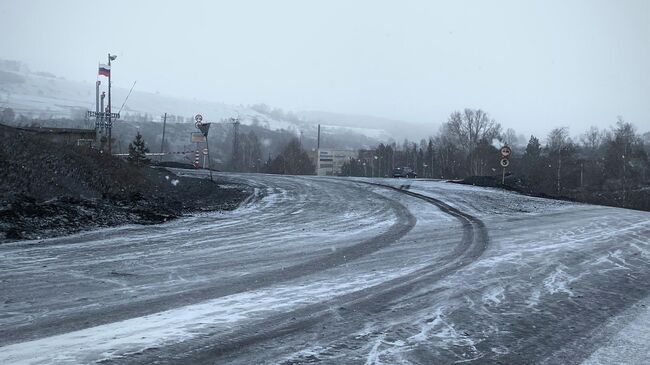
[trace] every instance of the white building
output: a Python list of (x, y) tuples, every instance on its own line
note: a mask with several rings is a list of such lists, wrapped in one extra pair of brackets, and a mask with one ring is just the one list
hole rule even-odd
[(344, 164), (345, 163), (357, 158), (357, 152), (352, 150), (340, 150), (318, 149), (316, 152), (316, 174), (320, 176), (333, 176), (340, 175)]

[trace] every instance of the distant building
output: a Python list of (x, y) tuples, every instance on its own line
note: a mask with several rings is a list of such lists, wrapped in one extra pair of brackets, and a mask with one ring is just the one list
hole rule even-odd
[(340, 150), (318, 149), (315, 152), (316, 162), (316, 174), (320, 176), (333, 176), (340, 175), (344, 164), (352, 159), (357, 159), (357, 152), (352, 150)]

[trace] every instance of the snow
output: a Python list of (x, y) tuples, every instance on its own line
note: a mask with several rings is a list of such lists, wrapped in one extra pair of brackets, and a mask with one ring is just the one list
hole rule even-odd
[(623, 322), (623, 327), (612, 336), (605, 345), (600, 347), (583, 362), (582, 365), (602, 365), (615, 364), (638, 365), (646, 365), (650, 356), (650, 319), (650, 298), (649, 298), (638, 303), (632, 308), (621, 315), (610, 320), (604, 327), (613, 327), (620, 326)]
[[(0, 105), (13, 108), (16, 113), (47, 119), (52, 118), (83, 118), (87, 110), (95, 110), (95, 84), (73, 81), (31, 73), (27, 70), (22, 70), (19, 74), (25, 78), (25, 83), (10, 83), (0, 84)], [(206, 122), (220, 122), (225, 119), (239, 117), (242, 124), (250, 125), (255, 123), (269, 130), (292, 130), (298, 135), (300, 130), (315, 136), (317, 127), (316, 123), (277, 119), (242, 105), (230, 105), (222, 103), (185, 98), (176, 98), (155, 93), (139, 91), (140, 85), (136, 85), (121, 114), (149, 115), (152, 121), (162, 122), (161, 115), (166, 111), (169, 117), (168, 122), (175, 122), (170, 118), (183, 117), (182, 122), (193, 122), (192, 117), (199, 112), (204, 116)], [(384, 130), (380, 129), (333, 126), (327, 126), (327, 133), (355, 133), (371, 138), (386, 140), (391, 136)], [(115, 103), (114, 107), (120, 107), (125, 100), (132, 85), (119, 84), (119, 80), (113, 80), (112, 96)], [(105, 88), (103, 79), (101, 88)]]
[[(335, 277), (329, 280), (322, 277), (309, 283), (302, 283), (284, 286), (274, 286), (264, 289), (233, 295), (158, 313), (40, 339), (2, 347), (0, 353), (0, 363), (25, 364), (49, 363), (53, 360), (62, 364), (74, 364), (92, 359), (103, 360), (120, 357), (141, 352), (148, 348), (157, 347), (188, 340), (208, 330), (212, 332), (229, 329), (244, 322), (262, 318), (270, 312), (287, 311), (292, 308), (322, 301), (374, 285), (382, 281), (401, 276), (417, 269), (418, 267), (387, 272)], [(56, 354), (56, 358), (52, 358), (52, 353)]]
[[(489, 246), (476, 258), (461, 255), (455, 263), (447, 260), (461, 242), (461, 222), (430, 204), (389, 189), (357, 183), (352, 179), (242, 175), (237, 177), (256, 183), (257, 198), (237, 211), (225, 213), (203, 213), (154, 227), (123, 227), (49, 240), (0, 246), (0, 283), (19, 300), (4, 305), (0, 325), (11, 329), (30, 325), (102, 304), (107, 312), (134, 296), (145, 299), (284, 268), (334, 253), (391, 231), (402, 222), (398, 214), (403, 208), (417, 219), (415, 225), (393, 243), (336, 266), (295, 278), (142, 315), (136, 315), (87, 328), (1, 346), (0, 363), (85, 363), (103, 359), (130, 359), (132, 354), (183, 342), (191, 345), (203, 337), (218, 340), (280, 314), (292, 315), (322, 302), (328, 305), (324, 327), (299, 329), (261, 352), (242, 353), (241, 363), (309, 362), (313, 358), (328, 363), (382, 364), (492, 362), (541, 362), (542, 358), (522, 358), (534, 339), (537, 353), (548, 356), (561, 347), (572, 353), (571, 329), (565, 325), (584, 325), (577, 334), (587, 342), (597, 329), (587, 326), (595, 314), (584, 307), (605, 297), (609, 300), (598, 305), (600, 315), (636, 299), (628, 294), (642, 291), (650, 264), (650, 213), (533, 198), (501, 191), (432, 181), (412, 181), (410, 189), (440, 199), (482, 219), (489, 232)], [(591, 365), (613, 363), (618, 353), (634, 365), (647, 355), (647, 325), (650, 321), (646, 299), (607, 321), (607, 342), (584, 363)], [(359, 300), (375, 301), (381, 305), (366, 312), (331, 309), (347, 306)], [(42, 305), (27, 302), (30, 294), (46, 291)], [(70, 295), (47, 291), (52, 280)], [(454, 266), (446, 275), (431, 275), (447, 265)], [(80, 299), (82, 295), (89, 300), (71, 305), (70, 298)], [(388, 179), (378, 179), (383, 183), (403, 183)], [(389, 296), (396, 287), (400, 295)]]
[(532, 215), (547, 214), (564, 209), (574, 209), (578, 204), (564, 201), (526, 196), (496, 188), (482, 187), (447, 182), (446, 180), (403, 179), (391, 178), (377, 178), (373, 179), (367, 178), (353, 177), (349, 180), (378, 183), (404, 189), (441, 200), (453, 207), (480, 218), (507, 215)]

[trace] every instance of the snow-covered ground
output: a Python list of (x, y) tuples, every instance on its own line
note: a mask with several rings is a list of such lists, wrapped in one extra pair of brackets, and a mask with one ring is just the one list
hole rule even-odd
[[(265, 196), (236, 211), (227, 213), (205, 213), (157, 226), (126, 226), (42, 241), (18, 242), (0, 246), (0, 363), (89, 363), (102, 360), (114, 363), (324, 363), (329, 364), (532, 363), (567, 364), (644, 363), (641, 349), (647, 349), (647, 308), (650, 274), (650, 213), (527, 197), (494, 189), (465, 186), (437, 181), (298, 177), (245, 174), (229, 177), (252, 184)], [(390, 185), (423, 195), (414, 196), (365, 182)]]

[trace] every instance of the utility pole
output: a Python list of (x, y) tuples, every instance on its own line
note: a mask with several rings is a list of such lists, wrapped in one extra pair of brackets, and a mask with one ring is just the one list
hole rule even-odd
[(234, 118), (233, 121), (234, 134), (233, 139), (233, 167), (236, 171), (239, 167), (239, 140), (238, 136), (239, 132), (239, 124), (240, 126), (239, 118)]
[(433, 147), (431, 150), (431, 177), (433, 180)]
[(627, 139), (624, 142), (624, 149), (622, 157), (623, 177), (623, 179), (624, 201), (627, 202), (627, 190), (626, 171), (626, 167), (627, 147), (628, 142)]
[(320, 150), (321, 130), (321, 126), (319, 123), (318, 125), (317, 140), (316, 159), (316, 175), (319, 175), (320, 169)]
[(167, 113), (164, 113), (163, 122), (163, 128), (161, 146), (161, 152), (160, 161), (163, 158), (162, 153), (164, 153), (165, 132), (166, 124), (166, 119)]
[(561, 188), (561, 165), (562, 161), (561, 156), (562, 144), (562, 140), (559, 141), (558, 154), (558, 159), (557, 178), (557, 192), (559, 195)]

